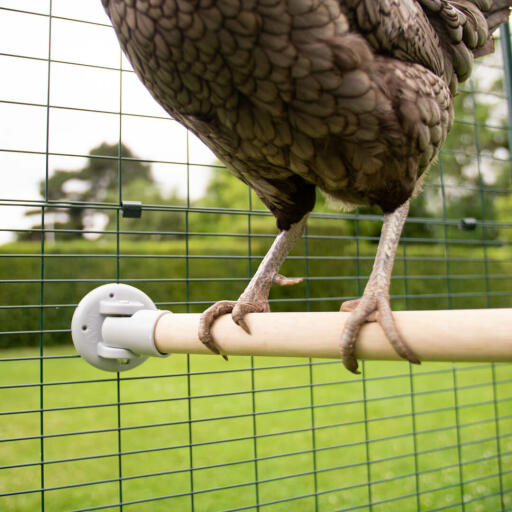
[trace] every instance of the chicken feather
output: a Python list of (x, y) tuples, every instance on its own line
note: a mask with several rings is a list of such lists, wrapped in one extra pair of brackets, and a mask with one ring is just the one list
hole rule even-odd
[[(458, 84), (470, 76), (474, 58), (493, 51), (492, 32), (509, 17), (510, 0), (102, 0), (123, 48), (139, 78), (170, 115), (197, 135), (238, 178), (250, 186), (274, 215), (281, 233), (270, 256), (238, 301), (207, 310), (201, 338), (214, 350), (219, 350), (209, 330), (216, 317), (232, 308), (234, 320), (247, 329), (243, 316), (249, 311), (268, 311), (267, 295), (272, 283), (287, 284), (286, 278), (275, 277), (286, 252), (302, 232), (306, 217), (315, 205), (315, 186), (344, 205), (378, 205), (387, 216), (383, 233), (393, 233), (393, 243), (382, 242), (376, 260), (394, 252), (408, 208), (408, 200), (415, 192), (447, 136), (453, 121), (453, 100)], [(388, 291), (393, 258), (386, 257), (386, 265), (376, 264), (364, 297), (379, 296), (378, 300), (363, 300), (365, 320), (378, 309), (400, 354), (417, 363), (415, 356), (399, 347), (406, 344), (396, 336), (388, 310), (380, 308)], [(356, 334), (343, 335), (342, 352), (353, 346), (362, 320), (348, 330)], [(354, 361), (343, 360), (355, 372)], [(380, 279), (378, 272), (388, 273), (386, 279)], [(393, 225), (393, 212), (400, 221)]]

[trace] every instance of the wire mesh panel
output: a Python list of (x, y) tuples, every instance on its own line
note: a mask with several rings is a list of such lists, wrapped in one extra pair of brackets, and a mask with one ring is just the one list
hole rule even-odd
[[(258, 357), (170, 356), (121, 374), (106, 374), (82, 361), (72, 348), (69, 324), (75, 306), (85, 293), (104, 282), (125, 282), (141, 288), (162, 308), (178, 312), (200, 312), (216, 300), (237, 298), (276, 235), (274, 220), (252, 192), (230, 175), (196, 138), (162, 111), (141, 86), (122, 54), (99, 0), (0, 0), (0, 165), (2, 176), (0, 211), (0, 511), (178, 510), (189, 511), (295, 510), (310, 511), (485, 511), (512, 510), (512, 383), (509, 364), (453, 364), (363, 363), (361, 378), (348, 373), (337, 361)], [(457, 117), (448, 142), (412, 209), (400, 246), (391, 289), (393, 309), (422, 309), (512, 307), (510, 129), (507, 93), (510, 87), (510, 36), (503, 28), (496, 53), (480, 62), (456, 99)], [(282, 267), (284, 275), (305, 277), (303, 284), (271, 291), (272, 311), (338, 310), (341, 301), (360, 296), (371, 270), (382, 219), (378, 210), (338, 211), (320, 195), (305, 235)]]

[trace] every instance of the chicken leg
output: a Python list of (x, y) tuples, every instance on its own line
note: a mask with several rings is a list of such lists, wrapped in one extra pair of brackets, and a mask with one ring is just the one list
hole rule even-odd
[(212, 351), (221, 355), (227, 359), (221, 352), (212, 335), (211, 329), (214, 322), (217, 318), (230, 312), (234, 322), (250, 334), (250, 330), (244, 319), (246, 314), (254, 312), (266, 312), (270, 311), (268, 300), (270, 289), (273, 284), (284, 286), (300, 283), (303, 278), (288, 278), (278, 273), (279, 268), (294, 245), (304, 232), (308, 215), (305, 215), (299, 222), (292, 224), (288, 230), (284, 230), (279, 233), (248, 285), (237, 301), (219, 301), (204, 311), (200, 318), (199, 329), (199, 339)]
[(391, 312), (389, 292), (392, 269), (397, 248), (403, 227), (409, 211), (409, 201), (407, 201), (392, 213), (385, 215), (376, 257), (371, 274), (363, 295), (360, 299), (348, 301), (342, 304), (341, 311), (348, 311), (352, 312), (344, 328), (340, 344), (340, 349), (343, 363), (347, 369), (354, 373), (358, 374), (358, 364), (354, 354), (356, 341), (361, 327), (368, 321), (377, 321), (381, 326), (394, 349), (402, 357), (415, 364), (420, 364), (419, 360), (404, 340), (398, 330)]

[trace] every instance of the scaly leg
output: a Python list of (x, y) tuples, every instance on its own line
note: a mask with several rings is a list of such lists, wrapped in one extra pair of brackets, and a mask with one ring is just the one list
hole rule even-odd
[[(283, 286), (296, 284), (301, 282), (302, 278), (286, 278), (278, 273), (279, 268), (294, 245), (304, 232), (308, 216), (306, 215), (298, 222), (291, 225), (290, 229), (279, 233), (248, 285), (237, 301), (221, 301), (214, 304), (202, 313), (199, 326), (199, 339), (211, 350), (216, 353), (221, 353), (213, 338), (211, 331), (213, 323), (218, 317), (231, 312), (233, 321), (250, 334), (249, 329), (244, 319), (245, 315), (252, 312), (270, 312), (268, 298), (271, 286), (275, 284)], [(228, 358), (223, 354), (224, 359)]]
[(421, 363), (399, 333), (393, 318), (389, 302), (389, 290), (393, 265), (402, 230), (409, 211), (409, 200), (392, 213), (385, 216), (377, 252), (372, 272), (361, 299), (349, 301), (342, 304), (341, 311), (351, 311), (352, 313), (346, 323), (342, 335), (340, 346), (343, 363), (347, 369), (355, 373), (361, 373), (357, 370), (358, 364), (354, 354), (356, 341), (361, 327), (368, 321), (378, 321), (396, 352), (402, 357), (415, 364)]

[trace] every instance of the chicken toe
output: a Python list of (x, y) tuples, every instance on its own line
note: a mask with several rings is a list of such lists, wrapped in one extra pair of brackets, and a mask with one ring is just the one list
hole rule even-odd
[(302, 237), (308, 216), (304, 216), (299, 222), (291, 225), (290, 229), (281, 231), (268, 251), (247, 287), (237, 301), (221, 301), (214, 304), (204, 311), (200, 319), (198, 336), (202, 343), (215, 353), (220, 354), (227, 360), (227, 356), (222, 351), (212, 334), (212, 328), (216, 319), (225, 314), (231, 313), (233, 321), (250, 335), (250, 331), (245, 319), (246, 314), (254, 312), (270, 312), (268, 297), (272, 285), (287, 286), (302, 282), (302, 278), (288, 278), (278, 273), (279, 268), (298, 238)]

